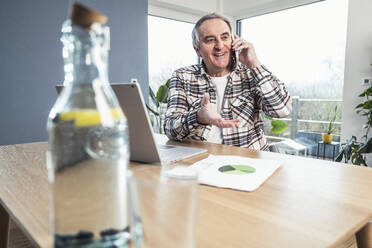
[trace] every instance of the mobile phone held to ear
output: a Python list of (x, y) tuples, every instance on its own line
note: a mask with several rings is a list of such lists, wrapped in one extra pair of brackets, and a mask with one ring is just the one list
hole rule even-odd
[[(237, 52), (231, 48), (232, 58), (235, 58), (236, 64), (239, 60), (239, 52)], [(232, 41), (234, 41), (235, 40), (234, 35), (233, 33), (232, 35)]]

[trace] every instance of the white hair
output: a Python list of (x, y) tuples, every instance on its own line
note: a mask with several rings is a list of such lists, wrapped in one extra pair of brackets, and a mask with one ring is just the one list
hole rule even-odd
[(200, 18), (196, 23), (192, 31), (192, 39), (193, 47), (198, 49), (200, 48), (199, 35), (199, 27), (206, 21), (212, 19), (220, 19), (224, 21), (228, 26), (230, 30), (231, 33), (232, 31), (232, 30), (230, 22), (228, 19), (220, 15), (215, 13), (210, 13), (212, 14), (208, 14)]

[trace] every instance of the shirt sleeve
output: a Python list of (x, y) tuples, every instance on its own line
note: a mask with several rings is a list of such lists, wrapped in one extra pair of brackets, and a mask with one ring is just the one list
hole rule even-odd
[(165, 115), (164, 128), (165, 133), (170, 139), (179, 140), (181, 141), (187, 138), (193, 138), (195, 139), (204, 140), (202, 135), (207, 125), (203, 125), (197, 122), (197, 111), (200, 109), (201, 105), (200, 99), (196, 99), (192, 100), (188, 99), (184, 87), (184, 81), (182, 78), (182, 73), (178, 73), (177, 71), (173, 73), (171, 78), (169, 87), (168, 94), (167, 110)]
[(286, 89), (283, 82), (276, 78), (264, 65), (251, 69), (251, 75), (256, 86), (257, 92), (262, 102), (262, 108), (265, 114), (271, 117), (280, 118), (286, 117), (291, 114), (292, 108), (292, 101), (290, 95)]

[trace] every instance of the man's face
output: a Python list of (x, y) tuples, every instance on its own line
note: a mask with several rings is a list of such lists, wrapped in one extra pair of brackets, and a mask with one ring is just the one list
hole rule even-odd
[(231, 50), (231, 42), (232, 44), (231, 32), (227, 24), (223, 20), (219, 19), (211, 19), (202, 23), (202, 24), (199, 28), (199, 41), (200, 47), (199, 49), (195, 48), (197, 55), (202, 57), (205, 64), (207, 68), (207, 72), (212, 76), (222, 76), (230, 72)]

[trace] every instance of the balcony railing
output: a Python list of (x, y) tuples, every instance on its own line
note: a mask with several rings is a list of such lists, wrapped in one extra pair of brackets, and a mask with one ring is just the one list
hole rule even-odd
[[(327, 124), (327, 126), (330, 122), (331, 121), (317, 120), (299, 119), (299, 103), (302, 102), (338, 102), (342, 103), (344, 101), (341, 99), (309, 99), (301, 98), (298, 96), (293, 96), (292, 98), (293, 110), (292, 108), (291, 118), (280, 118), (281, 120), (288, 121), (290, 124), (290, 138), (292, 139), (296, 139), (297, 137), (298, 131), (298, 127), (299, 123), (306, 123), (323, 124)], [(334, 122), (334, 125), (340, 126), (343, 122)]]
[[(292, 147), (289, 149), (297, 149), (296, 153), (291, 152), (288, 154), (299, 154), (301, 151), (304, 156), (318, 156), (317, 147), (319, 141), (321, 141), (321, 132), (326, 132), (328, 125), (331, 121), (327, 120), (299, 119), (300, 116), (319, 118), (323, 118), (326, 114), (328, 119), (330, 114), (334, 114), (327, 111), (333, 111), (333, 107), (329, 105), (331, 104), (335, 105), (339, 103), (342, 104), (343, 100), (339, 99), (302, 99), (297, 96), (292, 97), (293, 109), (290, 118), (279, 118), (289, 123), (289, 135), (288, 131), (281, 137), (271, 136), (267, 136), (269, 143), (284, 142), (288, 142), (288, 138), (297, 142), (298, 145), (303, 145), (299, 152), (297, 148)], [(301, 112), (300, 109), (300, 102), (322, 103), (314, 106), (306, 112)], [(319, 124), (324, 126), (318, 127), (319, 131), (313, 131), (318, 128), (310, 124), (311, 130), (305, 129), (298, 130), (301, 123)], [(326, 158), (333, 158), (334, 155), (328, 146), (323, 152)], [(334, 125), (340, 127), (341, 122), (334, 122)], [(340, 140), (336, 135), (335, 140)], [(338, 111), (342, 110), (340, 105), (340, 107)], [(289, 151), (284, 150), (286, 154)], [(305, 109), (301, 111), (306, 111), (306, 107)], [(324, 104), (328, 102), (330, 104)], [(303, 104), (301, 108), (304, 108)]]

